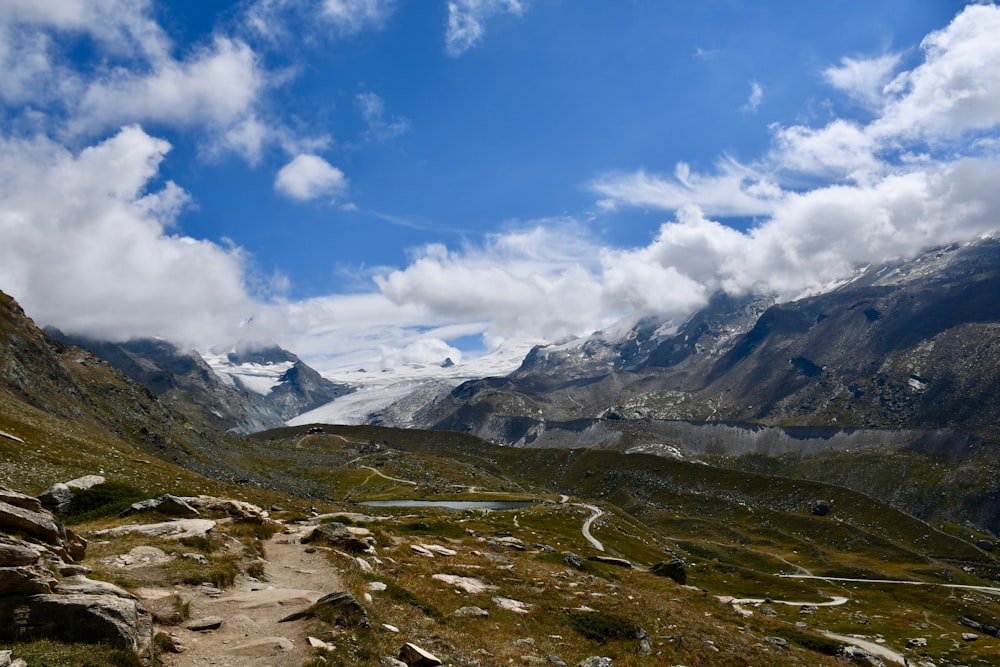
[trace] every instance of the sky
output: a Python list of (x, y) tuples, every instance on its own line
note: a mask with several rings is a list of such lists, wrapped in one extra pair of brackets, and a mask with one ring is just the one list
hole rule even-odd
[(830, 0), (826, 2), (715, 0), (687, 3), (652, 0), (195, 0), (6, 0), (0, 4), (0, 289), (15, 297), (37, 323), (110, 340), (154, 336), (205, 349), (273, 340), (322, 370), (468, 360), (503, 345), (585, 335), (626, 318), (653, 315), (680, 324), (718, 291), (795, 297), (867, 264), (905, 257), (931, 246), (971, 239), (1000, 230), (1000, 6), (953, 0)]

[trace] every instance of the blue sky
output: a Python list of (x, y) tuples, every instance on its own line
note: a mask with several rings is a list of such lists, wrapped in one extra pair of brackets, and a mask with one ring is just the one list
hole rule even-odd
[(716, 291), (764, 291), (790, 297), (842, 276), (858, 265), (913, 253), (928, 245), (974, 237), (997, 229), (1000, 10), (993, 4), (946, 0), (805, 2), (545, 0), (250, 0), (238, 3), (64, 0), (13, 0), (0, 8), (0, 289), (13, 294), (39, 323), (104, 337), (157, 336), (206, 347), (247, 339), (274, 339), (325, 369), (468, 357), (506, 342), (583, 335), (625, 317), (654, 313), (679, 322)]

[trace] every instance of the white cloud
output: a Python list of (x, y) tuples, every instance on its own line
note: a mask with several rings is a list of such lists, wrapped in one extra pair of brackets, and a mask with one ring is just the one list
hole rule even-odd
[(885, 87), (902, 60), (900, 54), (886, 54), (875, 58), (856, 58), (845, 57), (841, 59), (840, 65), (827, 68), (823, 73), (827, 82), (835, 88), (844, 92), (854, 100), (873, 110), (879, 109), (885, 101)]
[(642, 170), (629, 174), (609, 174), (598, 178), (590, 185), (594, 191), (608, 198), (605, 207), (619, 204), (673, 210), (695, 204), (710, 214), (724, 216), (752, 216), (769, 214), (774, 210), (775, 201), (783, 195), (778, 188), (763, 175), (730, 159), (720, 161), (714, 176), (692, 172), (688, 164), (681, 162), (676, 165), (673, 177), (651, 175)]
[(74, 155), (46, 138), (0, 140), (0, 282), (39, 323), (117, 341), (136, 336), (160, 336), (187, 343), (224, 340), (255, 307), (245, 289), (246, 258), (241, 251), (169, 232), (178, 213), (187, 202), (187, 195), (173, 183), (149, 189), (169, 145), (133, 126), (125, 128), (109, 139)]
[(480, 42), (485, 34), (485, 22), (497, 14), (508, 13), (520, 15), (524, 8), (519, 0), (455, 0), (448, 2), (448, 16), (445, 39), (447, 53), (454, 57), (460, 56)]
[(392, 12), (395, 4), (395, 0), (323, 0), (322, 7), (322, 14), (330, 21), (341, 34), (353, 34), (370, 27), (380, 27)]
[(886, 141), (902, 138), (916, 138), (931, 141), (940, 141), (960, 137), (965, 133), (996, 128), (1000, 120), (1000, 54), (1000, 7), (993, 5), (972, 5), (965, 8), (946, 28), (929, 34), (920, 44), (926, 54), (924, 62), (913, 70), (901, 73), (885, 87), (889, 97), (881, 116), (870, 129), (874, 135)]
[(165, 60), (157, 63), (149, 74), (117, 69), (88, 86), (80, 104), (80, 115), (70, 124), (75, 131), (96, 131), (125, 122), (156, 122), (174, 125), (204, 125), (228, 127), (245, 121), (264, 84), (264, 76), (257, 64), (256, 56), (246, 43), (218, 36), (210, 47), (198, 50), (186, 61)]
[(303, 201), (324, 197), (337, 198), (347, 191), (347, 180), (342, 171), (331, 165), (321, 157), (310, 154), (300, 154), (283, 167), (278, 173), (275, 180), (275, 189), (290, 198)]
[(379, 141), (387, 141), (402, 135), (409, 131), (410, 125), (409, 119), (398, 116), (387, 117), (385, 112), (384, 103), (380, 96), (372, 92), (364, 92), (356, 95), (355, 100), (361, 111), (362, 117), (367, 127), (366, 134)]
[(762, 86), (756, 81), (750, 81), (751, 93), (747, 101), (743, 106), (743, 110), (752, 112), (757, 110), (764, 98), (764, 92)]

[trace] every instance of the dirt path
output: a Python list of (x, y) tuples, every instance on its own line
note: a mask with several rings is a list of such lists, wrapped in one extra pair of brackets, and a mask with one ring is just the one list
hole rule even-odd
[[(339, 574), (320, 550), (309, 554), (298, 539), (310, 527), (295, 527), (292, 534), (278, 533), (265, 544), (267, 582), (239, 586), (213, 598), (196, 588), (181, 591), (182, 596), (191, 600), (190, 621), (180, 627), (168, 629), (187, 647), (183, 653), (162, 655), (163, 664), (172, 667), (198, 667), (210, 665), (217, 667), (299, 667), (311, 653), (306, 637), (306, 621), (278, 623), (280, 619), (307, 606), (327, 593), (343, 589)], [(216, 630), (194, 631), (183, 627), (194, 621), (213, 616), (223, 619), (221, 626)]]
[(592, 535), (590, 529), (594, 521), (606, 513), (597, 506), (588, 504), (575, 504), (578, 506), (588, 509), (592, 512), (591, 516), (586, 519), (581, 530), (583, 536), (598, 550), (603, 552), (605, 550), (603, 544)]

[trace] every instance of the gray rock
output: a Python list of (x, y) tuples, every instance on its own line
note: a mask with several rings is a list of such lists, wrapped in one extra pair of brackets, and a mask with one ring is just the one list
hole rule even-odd
[(40, 551), (36, 548), (22, 541), (15, 538), (9, 538), (5, 536), (0, 536), (0, 567), (13, 567), (25, 565), (31, 565), (37, 562), (40, 557)]
[(92, 534), (101, 536), (108, 535), (119, 535), (129, 533), (137, 533), (172, 539), (181, 539), (189, 537), (206, 537), (216, 524), (214, 520), (202, 519), (176, 519), (171, 521), (152, 524), (134, 525), (126, 525), (98, 531)]
[(53, 512), (64, 513), (69, 511), (72, 501), (73, 493), (65, 483), (55, 483), (45, 491), (38, 495), (38, 499), (40, 503), (45, 509)]
[(367, 613), (355, 597), (346, 591), (332, 593), (322, 597), (306, 609), (293, 613), (283, 618), (278, 622), (288, 622), (306, 618), (318, 617), (328, 622), (345, 627), (368, 627)]
[(830, 504), (825, 501), (818, 501), (813, 504), (811, 509), (811, 513), (815, 516), (826, 516), (831, 510)]
[(65, 482), (65, 485), (72, 491), (78, 491), (87, 490), (95, 486), (105, 483), (106, 479), (100, 475), (87, 475)]
[(775, 636), (764, 636), (764, 641), (781, 648), (788, 648), (788, 642), (784, 638)]
[(196, 631), (198, 632), (219, 629), (224, 621), (223, 617), (215, 616), (211, 616), (191, 621), (184, 626), (189, 630)]
[(928, 643), (926, 637), (918, 637), (916, 638), (912, 638), (906, 642), (906, 648), (919, 648), (926, 647)]
[(453, 612), (453, 616), (460, 617), (488, 617), (490, 613), (486, 610), (476, 606), (465, 606), (467, 607), (462, 607)]
[(684, 563), (679, 558), (675, 558), (669, 561), (661, 561), (653, 565), (650, 571), (656, 575), (669, 578), (681, 585), (686, 585), (686, 569)]
[(66, 537), (66, 532), (62, 525), (55, 521), (50, 514), (29, 510), (0, 501), (0, 530), (7, 532), (19, 532), (38, 539), (50, 545), (63, 547)]
[(369, 544), (349, 531), (345, 524), (338, 522), (323, 524), (314, 529), (307, 537), (301, 540), (305, 543), (320, 543), (329, 545), (351, 553), (364, 553), (370, 550)]
[(572, 552), (565, 552), (563, 560), (565, 564), (576, 569), (582, 569), (584, 565), (584, 561), (582, 557)]
[(568, 664), (557, 656), (553, 655), (549, 655), (547, 658), (548, 663), (552, 665), (561, 666), (565, 666)]
[(43, 567), (32, 565), (27, 566), (7, 567), (0, 568), (0, 596), (19, 595), (31, 595), (52, 592), (53, 588), (57, 582), (51, 571)]
[(41, 503), (37, 498), (20, 493), (2, 486), (0, 486), (0, 501), (6, 502), (13, 505), (36, 512), (42, 512), (43, 508)]
[(611, 659), (607, 657), (593, 656), (586, 658), (577, 664), (577, 667), (613, 667), (613, 663)]
[(168, 494), (159, 497), (145, 500), (134, 503), (119, 514), (123, 517), (146, 511), (156, 511), (167, 516), (180, 517), (194, 517), (200, 515), (199, 511), (193, 507), (181, 498)]
[(636, 653), (641, 656), (649, 656), (653, 653), (651, 637), (646, 630), (640, 627), (636, 629), (635, 635), (639, 642), (639, 646)]
[(398, 656), (400, 661), (404, 662), (409, 667), (435, 667), (443, 664), (441, 660), (429, 652), (412, 643), (408, 642), (400, 648)]
[(381, 658), (380, 663), (379, 663), (381, 667), (407, 667), (406, 663), (393, 657), (386, 656), (386, 657)]
[(57, 638), (61, 641), (74, 643), (101, 644), (136, 652), (142, 657), (149, 654), (152, 637), (152, 617), (138, 602), (111, 595), (60, 594), (41, 594), (28, 596), (11, 596), (0, 598), (0, 641), (20, 641), (45, 638)]
[(194, 497), (185, 497), (179, 498), (203, 514), (220, 517), (229, 517), (239, 522), (262, 523), (268, 520), (267, 512), (260, 507), (251, 503), (243, 501), (201, 495)]
[(110, 595), (133, 600), (138, 599), (133, 594), (118, 586), (107, 582), (92, 580), (80, 575), (65, 577), (53, 588), (55, 593), (65, 594)]

